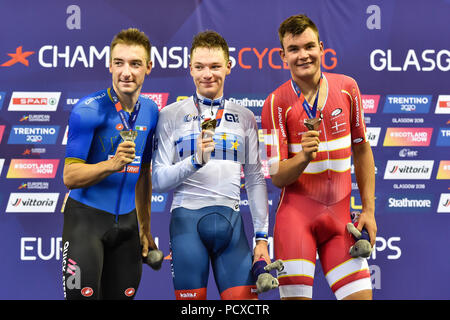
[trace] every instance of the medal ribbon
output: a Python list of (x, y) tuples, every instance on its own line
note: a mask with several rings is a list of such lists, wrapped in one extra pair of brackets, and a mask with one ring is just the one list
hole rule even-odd
[(116, 110), (117, 111), (126, 131), (129, 131), (134, 129), (135, 123), (140, 110), (141, 105), (139, 99), (137, 101), (134, 107), (134, 109), (129, 118), (127, 122), (126, 113), (126, 111), (124, 111), (117, 95), (112, 87), (108, 89), (108, 90), (115, 106)]
[(322, 83), (322, 75), (321, 75), (317, 92), (317, 94), (312, 107), (311, 107), (302, 93), (299, 87), (292, 78), (291, 82), (294, 89), (298, 97), (301, 101), (303, 107), (309, 118), (311, 119), (316, 117), (318, 101), (321, 83)]
[(215, 116), (216, 122), (216, 129), (220, 124), (220, 122), (222, 118), (224, 109), (225, 102), (225, 98), (223, 97), (220, 99), (213, 100), (209, 99), (205, 99), (201, 100), (198, 97), (196, 93), (194, 93), (193, 97), (194, 103), (197, 109), (198, 113), (199, 127), (201, 132), (201, 112), (199, 103), (206, 105), (209, 103), (211, 107), (217, 105), (215, 106), (219, 105), (219, 107), (216, 113), (216, 118)]

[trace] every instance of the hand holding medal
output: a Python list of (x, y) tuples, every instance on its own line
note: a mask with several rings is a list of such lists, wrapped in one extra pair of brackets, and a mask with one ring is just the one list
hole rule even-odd
[(322, 75), (321, 77), (318, 86), (315, 100), (312, 107), (308, 103), (297, 84), (292, 79), (292, 85), (296, 92), (300, 100), (307, 117), (303, 122), (303, 123), (309, 131), (303, 133), (301, 143), (302, 147), (302, 151), (306, 159), (306, 161), (310, 161), (316, 158), (319, 147), (320, 142), (319, 137), (319, 131), (320, 126), (323, 116), (319, 109), (318, 117), (316, 115), (317, 113), (320, 88), (322, 81)]
[[(195, 156), (197, 164), (204, 165), (210, 160), (211, 154), (215, 148), (215, 144), (213, 138), (215, 130), (220, 124), (224, 108), (225, 103), (225, 99), (222, 97), (220, 100), (218, 109), (215, 118), (207, 118), (203, 120), (200, 124), (200, 133), (197, 140), (197, 152)], [(200, 107), (199, 105), (200, 101), (196, 93), (194, 93), (193, 98), (194, 103), (196, 108), (199, 116), (201, 113)], [(207, 104), (213, 106), (216, 100), (208, 100)], [(201, 102), (205, 104), (206, 99)], [(213, 116), (212, 110), (210, 115)]]
[(131, 130), (122, 130), (124, 131), (120, 131), (119, 133), (124, 142), (129, 141), (134, 142), (137, 137), (137, 131)]
[(123, 141), (123, 142), (118, 145), (116, 152), (113, 158), (113, 167), (115, 171), (122, 171), (126, 166), (134, 161), (135, 157), (135, 145), (134, 141), (136, 140), (138, 133), (136, 130), (133, 130), (136, 121), (141, 107), (139, 100), (137, 100), (135, 105), (131, 114), (127, 119), (126, 113), (123, 109), (119, 99), (113, 88), (110, 88), (108, 91), (114, 103), (115, 108), (123, 125), (124, 130), (120, 131), (119, 133)]
[(318, 131), (323, 117), (322, 113), (320, 112), (318, 117), (304, 119), (304, 125), (306, 126), (308, 130), (311, 130)]
[(205, 119), (201, 124), (202, 131), (198, 138), (197, 143), (197, 161), (203, 165), (210, 161), (211, 153), (215, 149), (215, 145), (212, 137), (214, 136), (216, 125), (216, 119)]

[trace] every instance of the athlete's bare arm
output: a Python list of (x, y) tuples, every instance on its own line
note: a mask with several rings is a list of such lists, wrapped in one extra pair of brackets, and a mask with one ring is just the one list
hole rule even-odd
[(356, 179), (361, 197), (362, 205), (362, 212), (359, 219), (358, 228), (361, 231), (364, 226), (367, 230), (371, 240), (371, 245), (374, 246), (376, 237), (377, 229), (375, 218), (375, 198), (374, 194), (375, 190), (375, 169), (373, 154), (369, 142), (353, 145), (353, 153), (355, 172)]
[(109, 160), (104, 161), (94, 164), (89, 164), (81, 162), (71, 162), (66, 160), (64, 168), (63, 178), (65, 186), (69, 189), (72, 189), (88, 187), (96, 184), (114, 172), (121, 171), (125, 165), (134, 161), (135, 153), (135, 144), (132, 142), (126, 141), (128, 142), (122, 142), (117, 148), (115, 156)]

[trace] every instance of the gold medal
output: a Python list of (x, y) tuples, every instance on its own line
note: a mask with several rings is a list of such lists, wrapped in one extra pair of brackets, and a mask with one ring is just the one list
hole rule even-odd
[(123, 130), (125, 131), (120, 131), (120, 135), (124, 142), (125, 141), (129, 141), (134, 142), (136, 138), (138, 133), (137, 131), (129, 130)]
[(201, 125), (202, 130), (208, 130), (215, 131), (217, 120), (215, 119), (210, 119), (203, 121)]

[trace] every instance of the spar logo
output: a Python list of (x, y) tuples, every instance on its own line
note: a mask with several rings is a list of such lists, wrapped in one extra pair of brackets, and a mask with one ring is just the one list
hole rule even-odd
[(59, 101), (62, 92), (24, 92), (14, 91), (9, 104), (8, 111), (36, 111), (40, 112), (45, 111), (56, 111)]
[(385, 103), (383, 113), (415, 113), (413, 114), (422, 113), (428, 113), (431, 104), (432, 96), (430, 95), (387, 95)]
[(434, 163), (434, 160), (388, 160), (385, 171), (384, 179), (419, 179), (428, 180), (430, 179)]
[(6, 212), (20, 213), (21, 212), (27, 213), (32, 212), (40, 213), (41, 212), (49, 212), (51, 213), (55, 211), (56, 205), (59, 197), (59, 193), (11, 193), (9, 198), (7, 207)]
[(430, 144), (433, 128), (393, 128), (389, 127), (387, 129), (383, 146), (429, 146)]
[(58, 167), (60, 159), (11, 159), (11, 161), (7, 175), (7, 178), (43, 178), (52, 179), (55, 177)]
[(166, 105), (168, 100), (169, 94), (170, 93), (141, 93), (141, 95), (150, 99), (154, 101), (157, 105), (159, 110), (163, 109)]
[(437, 210), (438, 213), (450, 213), (450, 193), (442, 193), (440, 196), (440, 198)]
[(436, 104), (435, 113), (438, 114), (450, 114), (450, 95), (439, 95), (438, 100)]
[(58, 136), (59, 130), (59, 126), (39, 126), (31, 125), (27, 126), (17, 125), (11, 128), (11, 130), (8, 141), (8, 144), (55, 144)]

